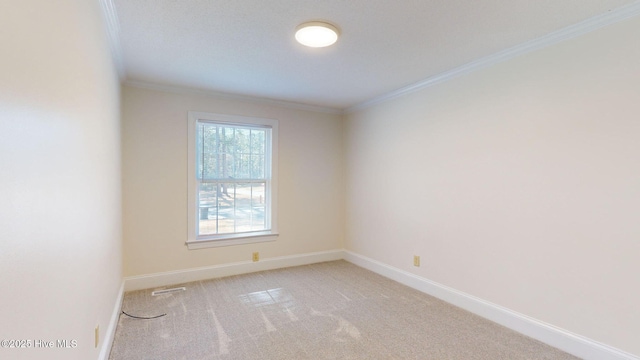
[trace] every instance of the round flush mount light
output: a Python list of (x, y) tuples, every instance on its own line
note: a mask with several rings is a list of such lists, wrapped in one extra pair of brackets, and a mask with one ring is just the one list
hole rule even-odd
[(301, 24), (296, 29), (295, 37), (298, 42), (309, 47), (325, 47), (334, 44), (337, 40), (339, 35), (339, 31), (335, 26), (325, 22), (315, 21)]

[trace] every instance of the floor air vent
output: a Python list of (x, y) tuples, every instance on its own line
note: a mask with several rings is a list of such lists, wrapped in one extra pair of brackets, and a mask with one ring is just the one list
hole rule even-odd
[(164, 294), (178, 292), (184, 291), (187, 289), (184, 287), (177, 287), (179, 288), (174, 288), (158, 290), (152, 292), (152, 296), (162, 295)]

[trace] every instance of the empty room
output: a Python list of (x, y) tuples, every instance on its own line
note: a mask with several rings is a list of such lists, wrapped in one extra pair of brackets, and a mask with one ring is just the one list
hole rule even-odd
[(7, 0), (0, 2), (0, 238), (0, 359), (128, 360), (151, 359), (225, 360), (382, 359), (545, 359), (640, 360), (640, 0), (477, 1), (143, 0)]

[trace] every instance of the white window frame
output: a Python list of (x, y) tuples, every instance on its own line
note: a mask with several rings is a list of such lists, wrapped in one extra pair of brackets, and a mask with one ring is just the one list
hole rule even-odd
[[(268, 119), (190, 111), (188, 115), (188, 233), (186, 244), (189, 249), (197, 249), (273, 241), (277, 239), (278, 234), (277, 227), (277, 195), (278, 185), (277, 181), (278, 159), (278, 120)], [(196, 127), (199, 120), (231, 125), (250, 125), (265, 126), (271, 128), (271, 148), (270, 171), (271, 177), (267, 181), (266, 189), (267, 205), (265, 216), (270, 220), (270, 230), (242, 233), (235, 233), (197, 236), (197, 228), (199, 224), (198, 183), (196, 176)]]

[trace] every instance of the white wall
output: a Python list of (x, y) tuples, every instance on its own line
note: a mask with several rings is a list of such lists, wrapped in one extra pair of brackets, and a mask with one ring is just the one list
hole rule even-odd
[(0, 179), (0, 283), (2, 287), (0, 298), (0, 339), (77, 340), (76, 349), (0, 349), (0, 359), (97, 359), (99, 350), (94, 347), (94, 327), (99, 325), (104, 337), (121, 287), (121, 215), (119, 117), (119, 82), (109, 54), (97, 1), (71, 0), (20, 0), (0, 3)]
[[(343, 243), (343, 177), (342, 124), (340, 115), (293, 109), (267, 103), (252, 102), (191, 92), (170, 92), (123, 86), (123, 138), (124, 270), (126, 276), (132, 276), (218, 265), (250, 260), (252, 252), (259, 251), (261, 259), (339, 249)], [(279, 123), (279, 172), (278, 227), (280, 235), (277, 241), (263, 243), (193, 250), (188, 250), (184, 244), (187, 238), (187, 111), (196, 111), (277, 119)]]
[[(417, 92), (348, 114), (345, 127), (346, 177), (346, 249), (363, 255), (628, 352), (640, 355), (640, 288), (638, 281), (640, 266), (640, 53), (636, 35), (640, 33), (640, 19), (635, 18), (560, 44), (504, 62)], [(422, 267), (412, 267), (412, 255), (421, 255)]]

